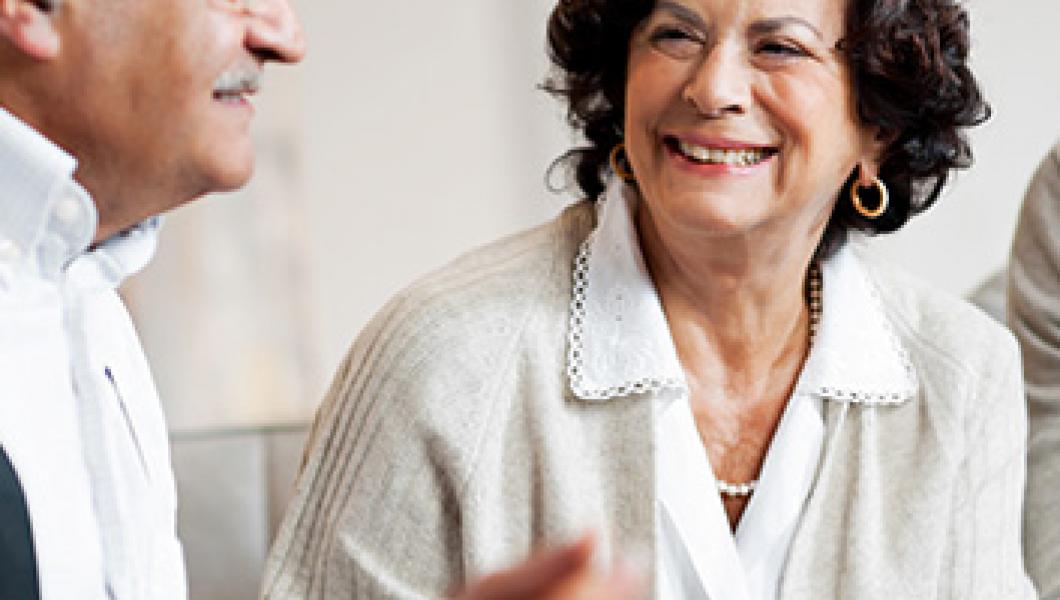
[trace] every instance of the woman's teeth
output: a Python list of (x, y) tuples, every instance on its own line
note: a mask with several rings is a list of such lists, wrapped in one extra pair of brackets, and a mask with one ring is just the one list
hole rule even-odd
[(677, 147), (682, 155), (695, 162), (707, 164), (721, 164), (735, 166), (750, 166), (761, 162), (772, 154), (766, 149), (727, 149), (709, 148), (692, 144), (682, 141), (677, 141)]

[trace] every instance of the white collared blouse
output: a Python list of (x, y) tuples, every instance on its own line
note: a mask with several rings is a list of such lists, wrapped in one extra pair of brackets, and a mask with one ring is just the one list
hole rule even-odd
[(535, 549), (591, 529), (597, 533), (597, 562), (605, 570), (618, 555), (644, 555), (655, 575), (653, 597), (770, 598), (789, 600), (845, 599), (1028, 600), (1034, 597), (1020, 554), (1020, 514), (1026, 425), (1015, 340), (974, 308), (848, 249), (823, 264), (823, 312), (817, 338), (765, 462), (760, 495), (751, 503), (734, 538), (721, 513), (707, 462), (682, 399), (683, 379), (650, 281), (643, 269), (620, 191), (598, 209), (586, 201), (576, 204), (548, 223), (469, 253), (395, 296), (358, 337), (320, 410), (302, 473), (268, 562), (262, 595), (269, 599), (438, 598), (468, 578), (519, 562)]
[(633, 219), (639, 198), (632, 188), (613, 182), (597, 204), (598, 226), (584, 244), (576, 262), (568, 369), (575, 394), (586, 400), (608, 400), (636, 390), (657, 390), (656, 419), (658, 524), (656, 578), (661, 598), (756, 600), (774, 600), (794, 533), (815, 478), (824, 442), (823, 398), (841, 396), (864, 402), (900, 403), (916, 395), (917, 383), (907, 353), (889, 325), (870, 283), (861, 276), (849, 247), (822, 266), (824, 304), (818, 337), (782, 416), (764, 462), (757, 487), (733, 536), (717, 490), (715, 478), (692, 419), (682, 370), (657, 293), (646, 269)]
[(186, 597), (182, 554), (175, 530), (176, 499), (166, 430), (152, 378), (134, 330), (115, 288), (129, 275), (143, 268), (154, 253), (158, 223), (155, 218), (89, 249), (97, 224), (96, 207), (86, 191), (74, 181), (75, 159), (9, 113), (0, 109), (0, 414), (0, 442), (8, 454), (27, 500), (42, 600), (114, 600), (177, 599)]

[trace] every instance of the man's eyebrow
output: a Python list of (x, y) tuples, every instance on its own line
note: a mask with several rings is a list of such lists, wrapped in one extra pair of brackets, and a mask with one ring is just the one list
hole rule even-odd
[(693, 10), (677, 2), (670, 0), (660, 0), (657, 4), (655, 10), (665, 10), (671, 13), (680, 20), (700, 29), (706, 29), (707, 25), (699, 15)]
[(783, 17), (770, 18), (757, 21), (748, 28), (751, 34), (763, 34), (774, 33), (779, 30), (789, 26), (797, 26), (805, 28), (812, 32), (817, 38), (823, 41), (824, 37), (820, 30), (811, 23), (803, 18), (792, 16), (787, 16)]

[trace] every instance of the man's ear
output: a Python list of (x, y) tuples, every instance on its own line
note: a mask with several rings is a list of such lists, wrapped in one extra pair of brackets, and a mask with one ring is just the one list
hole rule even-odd
[(0, 0), (0, 37), (31, 59), (42, 61), (50, 60), (58, 56), (60, 49), (60, 35), (53, 18), (56, 13), (58, 3), (53, 0)]

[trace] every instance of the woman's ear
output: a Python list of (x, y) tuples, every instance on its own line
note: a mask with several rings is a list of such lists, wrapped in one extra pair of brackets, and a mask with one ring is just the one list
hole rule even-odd
[(58, 4), (55, 0), (0, 0), (0, 38), (30, 59), (44, 61), (56, 58), (60, 50), (60, 36), (54, 20)]
[(880, 166), (878, 162), (874, 160), (862, 160), (857, 163), (856, 170), (856, 179), (858, 187), (869, 187), (873, 186), (875, 181), (879, 174)]
[(868, 187), (874, 185), (874, 180), (878, 177), (885, 153), (893, 141), (895, 136), (883, 132), (878, 129), (873, 129), (868, 135), (864, 143), (865, 151), (863, 157), (857, 162), (857, 179), (859, 186)]

